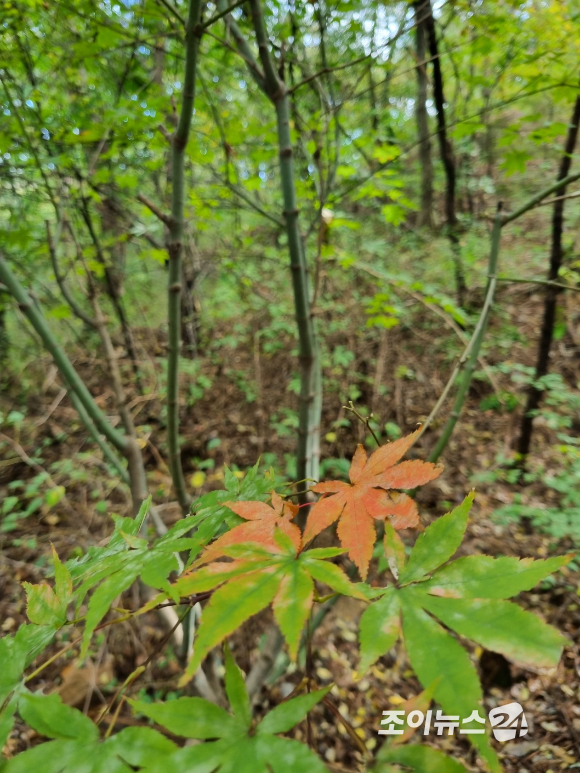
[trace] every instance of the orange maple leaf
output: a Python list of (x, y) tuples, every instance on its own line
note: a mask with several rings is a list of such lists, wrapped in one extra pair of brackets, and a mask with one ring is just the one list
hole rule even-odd
[(299, 551), (301, 544), (301, 532), (297, 525), (290, 522), (298, 512), (298, 506), (284, 500), (273, 490), (271, 496), (272, 506), (260, 501), (238, 501), (224, 502), (225, 506), (247, 521), (236, 526), (218, 538), (214, 543), (207, 547), (196, 563), (198, 565), (212, 561), (224, 555), (223, 549), (231, 545), (249, 542), (257, 543), (270, 547), (277, 547), (274, 538), (276, 526), (288, 536)]
[(442, 466), (418, 460), (406, 461), (396, 465), (415, 440), (418, 431), (408, 436), (380, 447), (368, 458), (362, 445), (358, 445), (349, 470), (350, 484), (339, 481), (319, 483), (310, 488), (314, 492), (331, 495), (321, 499), (311, 507), (303, 538), (304, 545), (340, 518), (337, 533), (342, 545), (349, 550), (349, 556), (358, 567), (362, 578), (366, 579), (376, 537), (374, 520), (388, 517), (396, 530), (418, 525), (419, 519), (416, 503), (404, 493), (386, 493), (392, 489), (409, 489), (426, 483), (438, 477), (443, 470)]

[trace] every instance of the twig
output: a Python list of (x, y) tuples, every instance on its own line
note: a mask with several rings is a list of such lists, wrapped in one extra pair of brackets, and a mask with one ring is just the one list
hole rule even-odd
[(143, 204), (160, 220), (169, 228), (174, 224), (174, 220), (171, 216), (164, 213), (152, 202), (143, 194), (138, 194), (137, 199)]
[[(436, 305), (428, 301), (419, 294), (407, 288), (400, 284), (395, 280), (390, 279), (380, 272), (364, 264), (355, 263), (354, 267), (379, 279), (392, 286), (395, 290), (399, 290), (408, 295), (438, 316), (453, 330), (461, 341), (465, 344), (466, 338), (459, 326), (445, 311)], [(484, 371), (494, 390), (500, 402), (504, 402), (501, 397), (499, 387), (495, 379), (483, 357), (478, 356), (478, 362)]]
[(562, 200), (580, 197), (580, 191), (579, 191), (564, 195), (543, 201), (536, 206), (541, 206), (546, 205)]
[(226, 16), (231, 12), (237, 8), (243, 5), (246, 0), (239, 0), (228, 7), (220, 11), (213, 16), (205, 22), (197, 27), (196, 31), (199, 33), (206, 30), (216, 22), (222, 18)]
[(348, 406), (341, 406), (347, 411), (353, 413), (356, 417), (362, 424), (366, 426), (368, 430), (372, 435), (376, 443), (380, 448), (381, 443), (374, 431), (370, 425), (370, 422), (374, 415), (372, 412), (367, 417), (363, 417), (355, 407), (352, 401), (349, 401)]
[(515, 283), (543, 285), (543, 286), (560, 288), (574, 292), (580, 292), (580, 287), (569, 285), (548, 280), (534, 279), (523, 279), (512, 277), (496, 277), (498, 282)]
[(38, 419), (34, 422), (36, 427), (43, 425), (51, 416), (67, 393), (67, 391), (65, 388), (61, 388), (58, 394), (54, 399), (50, 405), (45, 415)]

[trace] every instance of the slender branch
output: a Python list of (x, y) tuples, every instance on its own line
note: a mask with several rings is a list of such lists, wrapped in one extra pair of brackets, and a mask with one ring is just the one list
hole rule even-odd
[(543, 201), (537, 206), (544, 205), (548, 205), (556, 202), (557, 201), (575, 198), (580, 197), (580, 191), (579, 191), (568, 194)]
[(419, 436), (426, 430), (442, 404), (461, 369), (465, 368), (462, 381), (457, 392), (450, 416), (436, 445), (429, 457), (429, 461), (436, 462), (445, 448), (452, 434), (461, 413), (471, 382), (487, 326), (497, 283), (496, 275), (503, 221), (500, 202), (497, 212), (492, 232), (490, 253), (488, 267), (488, 280), (484, 305), (478, 323), (470, 341), (459, 361), (456, 365), (453, 373), (435, 407), (421, 429)]
[(102, 452), (104, 458), (106, 458), (118, 472), (123, 482), (130, 487), (130, 479), (122, 462), (110, 445), (105, 441), (92, 420), (86, 411), (82, 403), (74, 390), (70, 389), (68, 393), (70, 399), (82, 422), (87, 429)]
[(250, 0), (253, 23), (261, 61), (265, 75), (265, 92), (274, 105), (276, 113), (281, 185), (284, 205), (284, 217), (288, 242), (294, 299), (295, 313), (299, 338), (299, 356), (301, 369), (300, 382), (298, 439), (297, 450), (297, 479), (319, 479), (319, 430), (322, 404), (322, 383), (319, 352), (311, 306), (308, 271), (302, 236), (299, 225), (299, 214), (294, 173), (294, 154), (290, 126), (290, 104), (286, 84), (278, 78), (270, 52), (270, 43), (264, 21), (260, 0)]
[(105, 437), (122, 453), (126, 454), (128, 442), (126, 438), (112, 426), (104, 414), (97, 405), (89, 391), (51, 331), (39, 307), (30, 296), (13, 273), (4, 257), (0, 253), (0, 279), (6, 286), (17, 302), (19, 307), (41, 339), (44, 345), (51, 355), (64, 378), (76, 393), (88, 414)]
[[(265, 93), (265, 75), (260, 69), (250, 46), (237, 24), (231, 17), (227, 17), (226, 22), (237, 46), (235, 49), (241, 57), (246, 63), (252, 77), (260, 89)], [(218, 0), (217, 5), (220, 12), (226, 9), (226, 0)], [(216, 38), (224, 45), (229, 48), (232, 48), (227, 42)]]
[(280, 228), (284, 228), (285, 224), (283, 220), (268, 212), (260, 206), (244, 191), (229, 181), (224, 181), (227, 188), (244, 201), (254, 210), (265, 218), (269, 220)]
[(177, 9), (170, 3), (166, 0), (158, 0), (181, 24), (185, 26), (185, 19)]
[[(466, 337), (460, 327), (455, 322), (451, 316), (446, 313), (443, 309), (428, 301), (419, 294), (405, 287), (395, 280), (391, 279), (377, 270), (360, 263), (355, 263), (354, 268), (358, 269), (385, 282), (393, 287), (396, 293), (397, 289), (423, 305), (433, 313), (441, 318), (450, 329), (454, 331), (459, 339), (465, 344), (466, 342)], [(480, 356), (478, 360), (480, 364), (497, 395), (500, 398), (498, 386), (484, 359)]]
[[(60, 273), (57, 259), (55, 242), (53, 239), (48, 219), (45, 223), (46, 228), (49, 253), (53, 269), (57, 283), (64, 297), (72, 311), (78, 318), (90, 327), (96, 327), (96, 321), (84, 312), (76, 302), (69, 291), (64, 278)], [(57, 228), (57, 242), (59, 232), (63, 224), (59, 222)]]
[(518, 218), (534, 207), (538, 205), (548, 196), (553, 193), (565, 188), (571, 183), (580, 179), (580, 171), (579, 171), (557, 181), (533, 196), (526, 202), (513, 212), (502, 217), (502, 227), (507, 224)]
[(169, 228), (171, 228), (173, 224), (173, 219), (171, 216), (164, 213), (152, 202), (143, 194), (138, 194), (136, 199), (143, 204), (162, 222)]
[(497, 282), (529, 284), (533, 284), (557, 288), (574, 292), (580, 292), (580, 287), (548, 280), (534, 279), (523, 279), (512, 277), (497, 277)]
[(204, 23), (197, 26), (199, 31), (205, 31), (216, 22), (230, 13), (237, 8), (243, 5), (247, 0), (239, 0), (228, 7), (221, 10)]

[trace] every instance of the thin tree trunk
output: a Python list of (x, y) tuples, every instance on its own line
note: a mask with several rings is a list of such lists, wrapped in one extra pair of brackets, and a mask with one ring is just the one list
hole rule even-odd
[(252, 19), (257, 39), (260, 58), (264, 74), (265, 92), (273, 103), (276, 111), (281, 183), (284, 205), (284, 218), (288, 240), (295, 308), (299, 337), (299, 354), (301, 371), (299, 405), (299, 430), (297, 456), (297, 480), (318, 480), (319, 436), (322, 383), (318, 347), (311, 311), (308, 272), (299, 225), (290, 124), (290, 101), (285, 83), (277, 75), (270, 53), (270, 44), (263, 19), (262, 8), (259, 0), (250, 0)]
[(0, 377), (8, 361), (9, 343), (7, 328), (6, 314), (7, 308), (7, 302), (8, 294), (0, 287)]
[(421, 12), (424, 17), (424, 21), (430, 56), (432, 60), (433, 82), (433, 94), (437, 115), (438, 136), (441, 159), (444, 167), (446, 179), (445, 208), (447, 234), (451, 244), (454, 267), (457, 301), (462, 306), (466, 290), (465, 278), (460, 256), (459, 245), (458, 226), (456, 214), (456, 169), (452, 146), (447, 134), (443, 77), (440, 60), (434, 19), (430, 0), (426, 0), (421, 6)]
[(421, 0), (417, 0), (414, 5), (416, 30), (415, 35), (417, 64), (416, 68), (417, 80), (417, 95), (415, 103), (415, 112), (419, 144), (419, 161), (421, 173), (421, 205), (417, 223), (421, 227), (432, 227), (433, 187), (433, 174), (428, 114), (426, 105), (428, 93), (428, 79), (426, 67), (427, 49), (427, 35), (424, 17), (425, 13), (425, 4)]
[[(551, 347), (557, 310), (557, 299), (561, 288), (549, 284), (545, 290), (544, 309), (538, 349), (534, 381), (536, 382), (548, 373)], [(547, 281), (552, 282), (557, 280), (564, 256), (562, 242), (565, 199), (558, 197), (554, 203), (552, 219), (552, 233), (550, 259)], [(533, 419), (542, 399), (544, 390), (533, 383), (529, 388), (525, 410), (522, 420), (517, 450), (523, 459), (529, 454), (533, 429)], [(572, 157), (577, 139), (580, 121), (580, 95), (575, 102), (572, 116), (565, 142), (563, 155), (561, 159), (557, 180), (563, 180), (568, 177), (572, 162)], [(557, 196), (565, 195), (565, 185), (555, 190)]]
[(189, 501), (183, 473), (179, 443), (179, 407), (178, 402), (179, 380), (179, 364), (181, 340), (181, 301), (183, 276), (182, 259), (184, 227), (185, 175), (185, 152), (189, 137), (195, 96), (197, 62), (200, 40), (199, 24), (201, 17), (202, 0), (190, 0), (186, 28), (186, 45), (185, 68), (181, 109), (177, 128), (172, 140), (172, 212), (168, 248), (169, 258), (168, 285), (169, 335), (168, 370), (167, 386), (168, 434), (167, 440), (171, 474), (178, 501), (185, 515), (189, 510)]

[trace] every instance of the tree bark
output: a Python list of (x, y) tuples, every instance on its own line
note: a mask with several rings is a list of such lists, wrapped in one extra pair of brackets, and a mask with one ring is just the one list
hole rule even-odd
[(416, 30), (415, 35), (417, 64), (416, 68), (417, 80), (417, 95), (415, 103), (415, 112), (419, 144), (419, 161), (421, 173), (421, 205), (417, 224), (421, 227), (432, 227), (433, 186), (433, 174), (428, 115), (426, 103), (428, 94), (428, 79), (426, 66), (427, 50), (427, 34), (425, 22), (425, 4), (421, 0), (417, 0), (414, 5)]
[(182, 260), (184, 228), (185, 182), (185, 152), (189, 137), (195, 97), (197, 62), (200, 40), (201, 0), (190, 0), (186, 28), (185, 69), (181, 108), (177, 128), (172, 140), (172, 211), (168, 247), (169, 260), (168, 273), (168, 294), (169, 338), (167, 391), (168, 423), (167, 421), (169, 463), (174, 486), (179, 503), (184, 514), (189, 512), (189, 501), (182, 468), (179, 441), (179, 409), (178, 402), (179, 380), (179, 363), (181, 343), (181, 303), (183, 276)]
[(459, 251), (459, 245), (458, 226), (456, 212), (456, 166), (452, 146), (447, 134), (443, 76), (439, 54), (437, 37), (432, 9), (431, 0), (425, 0), (420, 6), (424, 21), (430, 55), (432, 62), (433, 84), (433, 94), (437, 115), (437, 132), (441, 158), (446, 177), (445, 210), (447, 234), (451, 244), (454, 267), (457, 301), (459, 305), (463, 305), (466, 289), (465, 277)]
[[(561, 288), (549, 284), (545, 290), (544, 308), (536, 364), (534, 382), (536, 382), (548, 373), (551, 347), (557, 310), (557, 299)], [(564, 215), (565, 199), (559, 198), (554, 203), (552, 222), (550, 261), (547, 278), (550, 283), (557, 280), (564, 257), (562, 238), (564, 226)], [(522, 420), (517, 449), (523, 460), (529, 454), (533, 430), (533, 419), (542, 399), (544, 390), (533, 382), (529, 387), (525, 411)], [(563, 180), (568, 177), (572, 162), (572, 157), (577, 139), (580, 121), (580, 95), (575, 102), (572, 115), (565, 142), (563, 155), (561, 159), (557, 180)], [(565, 192), (565, 185), (555, 190), (556, 196), (563, 196)]]

